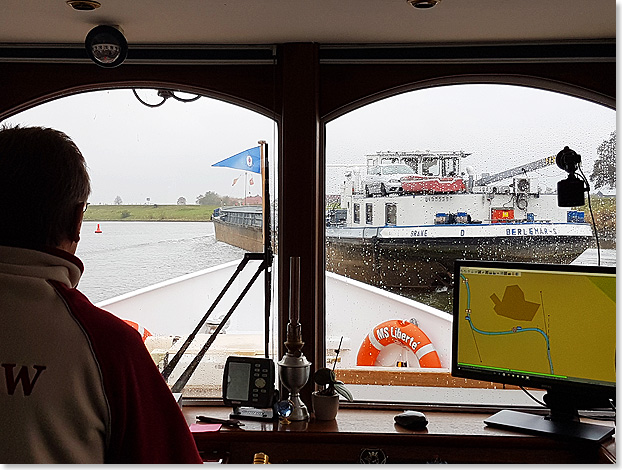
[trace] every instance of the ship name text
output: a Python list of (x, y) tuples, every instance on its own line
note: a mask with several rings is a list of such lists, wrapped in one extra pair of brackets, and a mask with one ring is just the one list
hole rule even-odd
[(527, 228), (506, 228), (506, 236), (538, 236), (557, 235), (557, 231), (555, 227), (531, 227)]
[(396, 338), (404, 344), (407, 344), (414, 352), (421, 343), (414, 340), (416, 339), (409, 335), (398, 328), (392, 327), (384, 327), (376, 330), (376, 337), (380, 340), (387, 338)]

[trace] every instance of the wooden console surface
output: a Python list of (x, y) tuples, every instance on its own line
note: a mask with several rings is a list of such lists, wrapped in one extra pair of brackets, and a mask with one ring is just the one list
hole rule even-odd
[[(262, 452), (268, 455), (271, 463), (355, 463), (387, 460), (386, 463), (546, 463), (615, 463), (615, 437), (601, 444), (562, 440), (530, 435), (488, 427), (482, 422), (491, 413), (469, 413), (425, 411), (429, 422), (426, 430), (412, 431), (395, 424), (393, 418), (399, 411), (341, 408), (335, 421), (316, 421), (313, 417), (308, 421), (287, 423), (246, 420), (240, 429), (222, 426), (221, 431), (194, 433), (199, 450), (206, 461), (221, 461), (225, 463), (252, 463), (255, 453)], [(223, 407), (202, 407), (186, 406), (183, 410), (189, 424), (196, 422), (195, 417), (200, 414), (220, 418), (228, 418), (232, 409)]]

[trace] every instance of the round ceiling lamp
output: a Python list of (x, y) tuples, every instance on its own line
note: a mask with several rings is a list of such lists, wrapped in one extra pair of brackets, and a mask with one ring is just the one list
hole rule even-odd
[(407, 2), (417, 9), (428, 9), (433, 7), (437, 5), (442, 0), (407, 0)]
[(100, 2), (95, 1), (83, 0), (67, 0), (66, 3), (71, 7), (76, 10), (81, 11), (92, 11), (101, 6)]

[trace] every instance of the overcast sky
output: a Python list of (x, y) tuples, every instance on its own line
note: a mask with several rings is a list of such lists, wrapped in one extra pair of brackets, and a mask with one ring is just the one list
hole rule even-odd
[[(398, 95), (356, 110), (327, 125), (327, 150), (330, 162), (337, 162), (366, 164), (360, 155), (384, 151), (426, 150), (461, 151), (472, 154), (461, 162), (462, 171), (468, 166), (472, 166), (476, 174), (499, 172), (558, 153), (567, 145), (582, 156), (583, 168), (588, 177), (592, 170), (597, 148), (617, 128), (615, 111), (583, 100), (552, 92), (507, 85), (474, 85), (466, 85), (437, 87)], [(540, 177), (542, 182), (554, 187), (566, 175), (556, 164), (531, 174)]]
[[(124, 204), (144, 204), (149, 197), (151, 203), (174, 204), (183, 196), (189, 204), (194, 204), (198, 196), (210, 191), (235, 197), (244, 197), (243, 176), (234, 187), (232, 181), (245, 173), (239, 170), (210, 166), (215, 163), (249, 148), (256, 147), (259, 140), (266, 140), (272, 150), (273, 127), (272, 120), (261, 115), (221, 101), (205, 98), (189, 103), (168, 99), (164, 105), (156, 108), (149, 108), (138, 101), (130, 89), (84, 93), (56, 100), (26, 111), (6, 120), (12, 123), (49, 126), (64, 131), (74, 140), (86, 158), (92, 181), (91, 203), (112, 204), (116, 196), (120, 196)], [(152, 104), (162, 99), (139, 90), (139, 95)], [(254, 177), (255, 186), (249, 188), (252, 194), (261, 193), (259, 178)], [(191, 95), (180, 95), (187, 99)]]
[[(274, 161), (276, 127), (271, 119), (234, 105), (207, 98), (184, 104), (170, 98), (162, 107), (150, 108), (139, 103), (130, 89), (84, 93), (52, 101), (9, 118), (5, 122), (53, 127), (63, 131), (73, 138), (86, 157), (93, 184), (91, 203), (112, 204), (116, 196), (120, 196), (124, 204), (144, 204), (148, 198), (151, 203), (173, 204), (182, 196), (192, 205), (198, 196), (208, 191), (235, 197), (244, 197), (244, 171), (210, 165), (256, 145), (260, 139), (269, 143), (269, 156)], [(462, 85), (439, 87), (402, 94), (362, 108), (327, 124), (327, 193), (338, 193), (345, 168), (333, 165), (365, 165), (365, 155), (379, 151), (438, 150), (460, 150), (473, 154), (462, 161), (463, 169), (469, 164), (476, 173), (501, 171), (557, 153), (566, 145), (581, 154), (586, 175), (591, 174), (597, 148), (616, 128), (615, 111), (586, 101), (555, 93), (513, 86), (491, 85)], [(566, 175), (554, 165), (538, 172), (545, 184), (551, 186)], [(260, 194), (259, 178), (254, 177), (255, 186), (246, 185), (250, 194)], [(143, 91), (141, 95), (153, 103), (160, 99)], [(233, 187), (233, 179), (242, 176)]]

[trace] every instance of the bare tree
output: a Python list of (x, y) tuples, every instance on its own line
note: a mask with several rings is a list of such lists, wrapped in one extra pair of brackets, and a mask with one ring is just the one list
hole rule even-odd
[(613, 190), (616, 186), (616, 131), (611, 133), (611, 134), (609, 139), (601, 143), (597, 150), (598, 157), (594, 165), (593, 171), (590, 176), (590, 181), (592, 181), (595, 189), (607, 186)]

